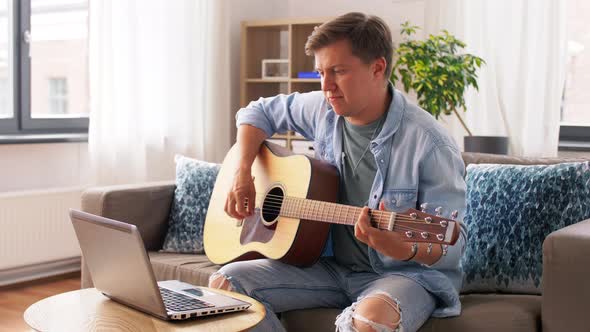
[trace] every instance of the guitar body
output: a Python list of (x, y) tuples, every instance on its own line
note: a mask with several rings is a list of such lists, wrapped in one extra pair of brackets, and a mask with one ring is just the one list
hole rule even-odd
[(233, 261), (266, 258), (276, 259), (292, 265), (301, 266), (310, 266), (320, 257), (328, 237), (330, 224), (308, 220), (279, 216), (280, 203), (276, 205), (277, 209), (273, 209), (273, 198), (283, 196), (332, 202), (337, 200), (339, 178), (337, 169), (330, 164), (301, 155), (293, 155), (289, 150), (274, 144), (266, 142), (262, 146), (252, 166), (252, 173), (257, 194), (255, 214), (241, 221), (229, 217), (224, 210), (227, 195), (233, 185), (234, 173), (239, 164), (238, 147), (234, 145), (225, 158), (217, 178), (210, 202), (204, 228), (204, 245), (206, 254), (211, 261), (217, 264), (225, 264)]

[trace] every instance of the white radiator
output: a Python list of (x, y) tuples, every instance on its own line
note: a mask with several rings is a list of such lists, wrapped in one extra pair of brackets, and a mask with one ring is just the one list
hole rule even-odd
[[(14, 280), (20, 272), (19, 280), (35, 278), (22, 276), (22, 272), (26, 271), (30, 275), (36, 266), (50, 266), (54, 271), (58, 262), (68, 262), (72, 266), (72, 260), (76, 261), (81, 254), (74, 231), (68, 216), (68, 212), (70, 208), (80, 209), (81, 188), (67, 188), (63, 189), (10, 193), (0, 193), (0, 284), (7, 283), (6, 279), (8, 275)], [(38, 271), (37, 274), (48, 275), (52, 273)]]

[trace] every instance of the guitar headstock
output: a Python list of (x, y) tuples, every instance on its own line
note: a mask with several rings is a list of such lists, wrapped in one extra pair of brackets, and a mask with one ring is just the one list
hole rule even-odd
[(432, 215), (416, 209), (409, 209), (402, 213), (397, 213), (395, 219), (395, 224), (393, 230), (403, 235), (407, 242), (424, 242), (448, 245), (454, 245), (459, 237), (461, 225), (453, 219), (457, 216), (456, 212), (451, 213), (453, 218), (446, 218), (441, 215), (440, 208), (436, 208), (437, 215)]

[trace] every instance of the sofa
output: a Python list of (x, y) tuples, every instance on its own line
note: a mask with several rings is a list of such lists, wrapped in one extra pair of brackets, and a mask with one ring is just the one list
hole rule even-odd
[[(502, 294), (498, 293), (476, 294), (461, 294), (462, 315), (450, 318), (431, 318), (420, 328), (420, 332), (465, 331), (545, 331), (549, 332), (576, 331), (590, 331), (590, 317), (585, 314), (590, 305), (590, 218), (552, 233), (543, 241), (543, 254), (542, 295), (530, 294)], [(137, 225), (149, 254), (157, 280), (177, 279), (197, 285), (207, 285), (209, 276), (220, 267), (210, 262), (205, 255), (162, 253), (157, 251), (162, 247), (167, 228), (169, 212), (175, 189), (174, 181), (142, 184), (91, 188), (82, 194), (82, 209), (87, 212)], [(335, 318), (341, 310), (335, 309), (318, 308), (281, 313), (281, 319), (288, 331), (333, 331)], [(548, 158), (527, 158), (475, 153), (463, 153), (464, 165), (482, 163), (529, 165), (581, 161), (580, 159)], [(82, 258), (81, 288), (93, 287), (92, 280)]]

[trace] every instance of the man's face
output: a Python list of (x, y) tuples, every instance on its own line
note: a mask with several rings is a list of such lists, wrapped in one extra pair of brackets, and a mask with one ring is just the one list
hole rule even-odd
[(363, 111), (372, 106), (371, 103), (374, 99), (375, 90), (379, 87), (383, 88), (383, 76), (375, 75), (375, 68), (374, 63), (370, 64), (366, 64), (358, 57), (352, 54), (350, 43), (348, 40), (340, 40), (315, 51), (315, 66), (321, 76), (321, 83), (322, 89), (326, 98), (333, 108), (336, 113), (342, 116), (355, 118), (363, 114)]

